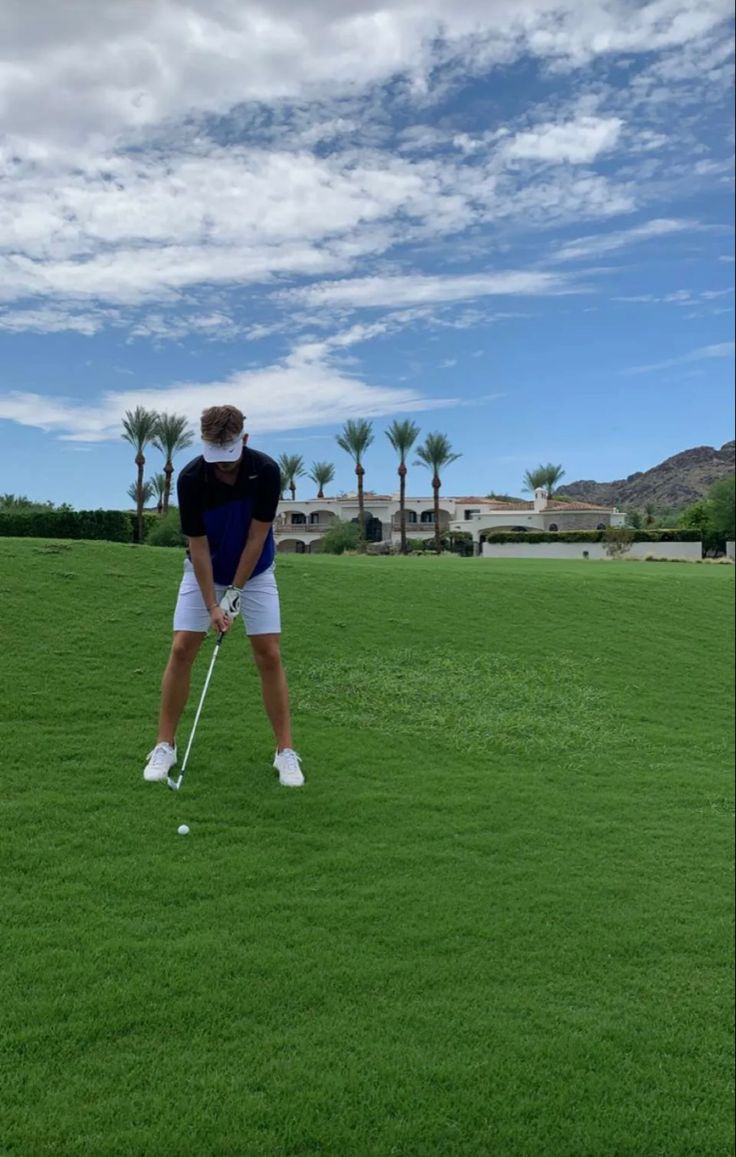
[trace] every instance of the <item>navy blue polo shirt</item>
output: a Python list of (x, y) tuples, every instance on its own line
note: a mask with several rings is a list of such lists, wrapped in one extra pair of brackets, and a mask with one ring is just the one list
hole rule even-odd
[[(217, 479), (214, 465), (206, 462), (203, 456), (196, 457), (179, 472), (177, 483), (178, 503), (182, 533), (188, 537), (207, 536), (211, 557), (215, 584), (227, 586), (232, 583), (246, 542), (251, 521), (273, 522), (281, 494), (280, 466), (268, 456), (245, 446), (236, 479), (232, 485)], [(261, 573), (272, 565), (276, 553), (272, 528), (266, 538), (262, 553), (250, 577)]]

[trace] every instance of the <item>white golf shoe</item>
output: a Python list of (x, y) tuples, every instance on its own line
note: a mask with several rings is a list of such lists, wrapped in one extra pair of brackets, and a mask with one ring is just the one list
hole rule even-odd
[(304, 784), (304, 776), (300, 767), (300, 756), (289, 747), (277, 752), (274, 759), (273, 766), (278, 770), (280, 783), (284, 786), (299, 787)]
[(177, 759), (176, 748), (165, 742), (159, 742), (148, 755), (148, 762), (142, 775), (146, 781), (153, 782), (166, 780), (169, 772), (176, 763)]

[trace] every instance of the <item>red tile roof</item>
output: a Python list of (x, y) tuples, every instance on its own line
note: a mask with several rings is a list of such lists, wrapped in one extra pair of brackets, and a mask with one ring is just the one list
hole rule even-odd
[[(458, 504), (479, 505), (487, 511), (534, 511), (534, 502), (530, 500), (511, 500), (491, 499), (475, 496), (458, 496), (440, 494), (440, 503), (450, 501)], [(571, 511), (603, 511), (610, 512), (611, 507), (580, 501), (558, 501), (551, 499), (540, 513), (552, 511), (558, 512)], [(327, 496), (319, 501), (316, 497), (296, 499), (296, 505), (311, 503), (317, 501), (324, 502), (357, 503), (357, 494), (347, 496)], [(366, 505), (381, 502), (398, 502), (398, 498), (391, 495), (367, 494), (363, 498)], [(434, 496), (422, 497), (406, 496), (407, 503), (422, 503), (433, 506)], [(281, 499), (290, 503), (291, 499)]]
[(584, 511), (593, 510), (610, 512), (613, 507), (599, 505), (582, 501), (573, 501), (565, 502), (550, 500), (545, 509), (548, 510), (553, 509), (557, 511), (573, 510)]

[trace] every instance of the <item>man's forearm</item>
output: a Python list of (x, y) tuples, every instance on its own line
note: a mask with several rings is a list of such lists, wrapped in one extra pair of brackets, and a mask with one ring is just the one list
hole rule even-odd
[(263, 551), (265, 541), (259, 533), (257, 538), (249, 538), (242, 553), (233, 581), (233, 586), (241, 588), (246, 584), (259, 560)]
[(209, 551), (194, 551), (190, 550), (190, 556), (195, 575), (204, 599), (207, 609), (211, 610), (213, 606), (217, 604), (217, 600), (215, 590), (211, 557)]

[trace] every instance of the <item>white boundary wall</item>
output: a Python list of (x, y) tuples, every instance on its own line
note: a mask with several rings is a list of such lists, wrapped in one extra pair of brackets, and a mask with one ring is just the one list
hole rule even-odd
[[(531, 543), (527, 544), (515, 543), (492, 544), (485, 542), (482, 548), (482, 558), (524, 558), (583, 559), (586, 551), (590, 559), (609, 559), (605, 543)], [(632, 544), (622, 557), (643, 559), (650, 555), (657, 558), (692, 561), (702, 559), (702, 544), (698, 542), (641, 542)]]
[(732, 560), (736, 560), (736, 542), (732, 541), (727, 541), (726, 546), (726, 554), (728, 558)]

